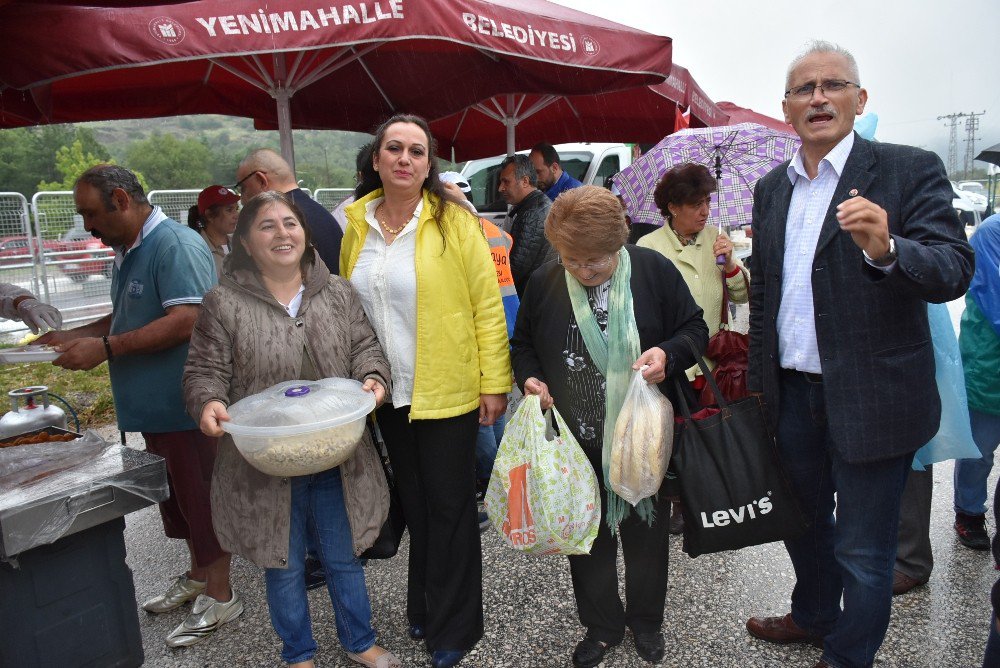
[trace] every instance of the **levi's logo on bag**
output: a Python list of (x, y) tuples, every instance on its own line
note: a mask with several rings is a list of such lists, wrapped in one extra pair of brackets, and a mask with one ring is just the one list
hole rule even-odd
[(527, 482), (527, 474), (530, 464), (526, 462), (509, 470), (510, 489), (508, 495), (508, 504), (507, 515), (503, 524), (502, 531), (513, 546), (521, 546), (530, 545), (536, 543), (535, 525), (528, 499)]
[(706, 528), (722, 527), (734, 522), (741, 524), (746, 520), (756, 519), (758, 515), (762, 516), (770, 513), (773, 508), (770, 497), (772, 492), (768, 491), (768, 495), (738, 508), (713, 511), (710, 518), (707, 512), (700, 512), (702, 525)]

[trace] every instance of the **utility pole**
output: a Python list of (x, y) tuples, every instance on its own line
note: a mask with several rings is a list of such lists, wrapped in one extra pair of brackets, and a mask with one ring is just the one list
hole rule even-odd
[(937, 120), (947, 120), (945, 124), (950, 130), (948, 158), (947, 165), (947, 172), (949, 177), (953, 177), (957, 171), (957, 134), (959, 119), (968, 115), (964, 113), (954, 113), (937, 117)]
[(966, 148), (964, 164), (964, 169), (966, 178), (970, 178), (973, 165), (973, 161), (976, 154), (975, 150), (976, 132), (979, 127), (979, 116), (985, 115), (985, 111), (978, 113), (972, 112), (967, 115), (965, 126), (967, 135), (966, 142)]

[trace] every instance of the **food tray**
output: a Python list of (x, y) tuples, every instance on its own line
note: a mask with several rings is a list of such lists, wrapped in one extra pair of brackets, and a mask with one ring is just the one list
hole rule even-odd
[(0, 363), (11, 364), (39, 362), (50, 362), (58, 358), (62, 353), (55, 351), (52, 346), (32, 344), (13, 348), (0, 349)]
[[(28, 437), (43, 433), (55, 435), (71, 435), (73, 440), (80, 438), (81, 434), (73, 431), (53, 426), (47, 427), (33, 430), (0, 439), (0, 448), (11, 447), (21, 447), (13, 445), (14, 441), (21, 438)], [(57, 441), (46, 441), (50, 443)]]

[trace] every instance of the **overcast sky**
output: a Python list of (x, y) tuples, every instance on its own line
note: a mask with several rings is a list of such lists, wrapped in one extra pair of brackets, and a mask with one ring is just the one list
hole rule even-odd
[[(780, 119), (784, 78), (788, 64), (809, 39), (827, 39), (850, 49), (858, 62), (862, 83), (869, 93), (867, 111), (878, 114), (877, 140), (911, 144), (937, 151), (947, 160), (949, 130), (935, 117), (960, 112), (982, 112), (975, 151), (1000, 142), (1000, 0), (845, 0), (835, 3), (809, 3), (787, 0), (556, 0), (559, 4), (672, 38), (674, 62), (687, 67), (712, 100), (727, 100)], [(959, 170), (965, 154), (964, 119), (959, 121)]]

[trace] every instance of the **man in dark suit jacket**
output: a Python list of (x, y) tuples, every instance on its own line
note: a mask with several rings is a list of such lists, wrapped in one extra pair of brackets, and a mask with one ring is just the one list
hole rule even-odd
[(756, 637), (775, 643), (807, 642), (824, 648), (818, 666), (850, 667), (871, 666), (888, 626), (901, 493), (915, 452), (936, 434), (941, 413), (925, 302), (951, 301), (965, 292), (973, 272), (973, 254), (951, 204), (952, 191), (939, 158), (912, 147), (867, 142), (853, 133), (854, 116), (863, 112), (867, 98), (853, 56), (837, 45), (817, 41), (789, 68), (783, 110), (803, 141), (795, 157), (759, 180), (753, 211), (753, 252), (751, 292), (749, 390), (761, 394), (775, 430), (780, 457), (810, 525), (802, 537), (785, 542), (796, 573), (791, 612), (783, 617), (751, 618), (746, 627)]

